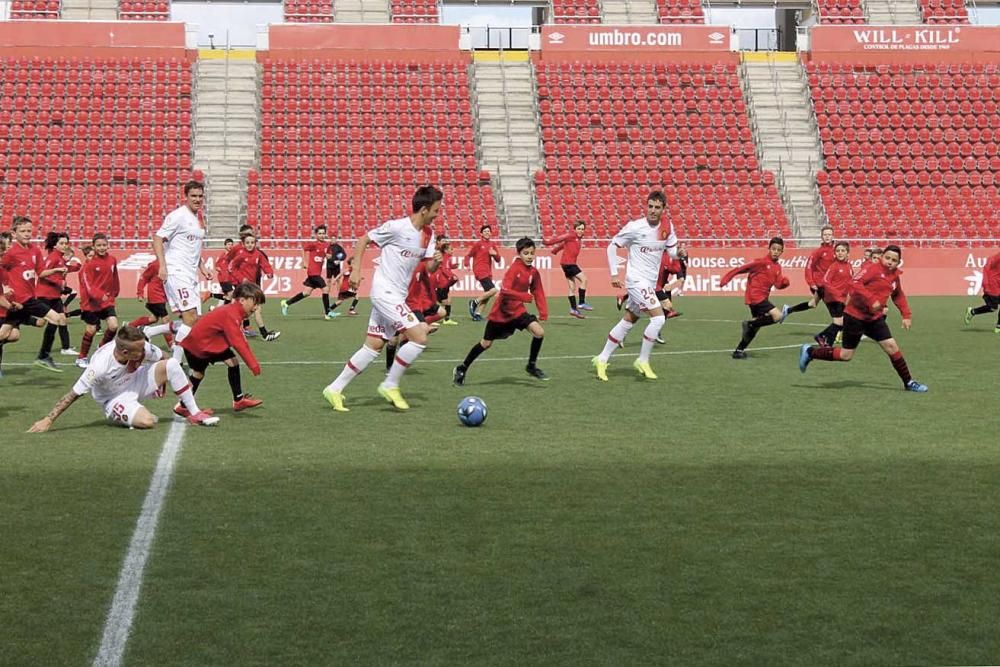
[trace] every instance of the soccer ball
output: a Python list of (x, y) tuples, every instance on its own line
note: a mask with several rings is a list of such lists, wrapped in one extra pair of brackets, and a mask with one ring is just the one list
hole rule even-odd
[(457, 412), (459, 420), (463, 425), (471, 427), (477, 427), (481, 425), (485, 422), (488, 413), (486, 404), (480, 397), (470, 396), (462, 399), (458, 406)]

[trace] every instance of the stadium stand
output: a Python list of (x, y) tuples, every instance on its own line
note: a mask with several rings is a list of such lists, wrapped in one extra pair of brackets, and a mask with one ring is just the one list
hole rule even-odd
[(592, 62), (535, 63), (545, 166), (534, 178), (543, 235), (564, 231), (577, 218), (592, 224), (594, 236), (608, 238), (622, 221), (643, 215), (648, 190), (661, 187), (668, 199), (668, 209), (679, 234), (687, 238), (761, 238), (779, 232), (790, 238), (789, 226), (770, 172), (762, 172), (758, 162), (734, 62)]
[(553, 22), (559, 24), (601, 24), (601, 10), (598, 0), (552, 0), (552, 6)]
[(106, 231), (114, 238), (146, 238), (162, 221), (163, 215), (177, 205), (180, 185), (191, 176), (191, 64), (184, 59), (142, 57), (110, 58), (61, 57), (53, 58), (0, 56), (0, 219), (9, 220), (15, 213), (65, 225), (73, 238), (88, 238), (95, 230)]
[(1000, 67), (994, 63), (931, 63), (863, 64), (810, 62), (806, 66), (824, 152), (825, 169), (817, 174), (817, 184), (830, 221), (847, 236), (958, 239), (994, 238), (1000, 222), (1000, 151), (1000, 113)]
[(968, 12), (964, 0), (920, 0), (920, 7), (924, 22), (930, 24), (969, 24)]
[(497, 222), (489, 173), (478, 170), (466, 60), (415, 62), (402, 59), (372, 61), (304, 59), (276, 59), (263, 62), (260, 168), (248, 174), (248, 223), (259, 226), (264, 237), (308, 238), (316, 224), (330, 224), (332, 236), (351, 237), (408, 209), (410, 196), (417, 186), (428, 183), (439, 185), (446, 195), (444, 212), (435, 227), (448, 235), (473, 237), (480, 224)]
[(119, 7), (119, 20), (142, 21), (168, 21), (170, 18), (170, 7), (169, 2), (145, 2), (138, 0), (121, 0)]
[(864, 10), (860, 0), (815, 0), (820, 24), (864, 24), (866, 20)]
[(392, 0), (391, 7), (392, 21), (395, 23), (436, 23), (439, 21), (437, 0)]
[(332, 0), (285, 0), (283, 6), (284, 18), (286, 22), (295, 23), (330, 23), (334, 20)]
[(10, 19), (35, 20), (60, 19), (61, 5), (60, 0), (12, 0), (10, 7)]
[(701, 24), (705, 22), (703, 9), (700, 0), (656, 0), (657, 10), (660, 23), (687, 24)]

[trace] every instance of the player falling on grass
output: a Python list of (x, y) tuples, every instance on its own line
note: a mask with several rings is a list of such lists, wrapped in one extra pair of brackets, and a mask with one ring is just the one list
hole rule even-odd
[(843, 347), (824, 347), (804, 345), (800, 348), (799, 369), (804, 373), (812, 360), (847, 362), (851, 360), (863, 335), (877, 342), (888, 357), (903, 383), (905, 390), (921, 393), (928, 392), (928, 387), (912, 378), (905, 360), (886, 322), (885, 309), (890, 298), (901, 312), (903, 329), (908, 330), (912, 327), (912, 315), (901, 285), (899, 266), (901, 259), (901, 248), (896, 245), (887, 245), (884, 250), (878, 264), (873, 262), (865, 265), (853, 282), (844, 317)]
[(829, 266), (822, 279), (822, 291), (824, 302), (832, 319), (831, 324), (813, 338), (817, 344), (823, 346), (832, 346), (843, 329), (844, 317), (844, 311), (853, 280), (853, 271), (849, 259), (850, 248), (848, 243), (844, 241), (838, 241), (834, 247), (835, 258), (833, 263)]
[(356, 292), (359, 287), (365, 249), (370, 242), (381, 247), (380, 261), (375, 271), (370, 294), (371, 311), (365, 343), (351, 357), (338, 377), (324, 389), (323, 396), (336, 411), (346, 411), (343, 392), (350, 382), (375, 360), (387, 342), (398, 332), (405, 330), (409, 343), (398, 351), (395, 360), (384, 381), (378, 386), (378, 393), (401, 411), (409, 408), (399, 389), (399, 383), (406, 369), (413, 364), (426, 347), (428, 326), (417, 318), (405, 303), (411, 278), (418, 264), (433, 257), (436, 246), (431, 225), (440, 212), (443, 193), (433, 186), (423, 186), (417, 189), (412, 199), (411, 215), (386, 222), (361, 236), (355, 245), (353, 260), (354, 271), (350, 279), (350, 288)]
[(444, 237), (438, 237), (438, 248), (442, 254), (441, 263), (435, 275), (436, 281), (435, 290), (437, 301), (445, 309), (445, 316), (441, 323), (450, 326), (456, 326), (459, 322), (451, 318), (452, 306), (450, 295), (450, 289), (459, 281), (454, 272), (458, 265), (457, 260), (453, 257), (451, 245)]
[[(263, 401), (243, 392), (241, 376), (237, 354), (242, 358), (254, 376), (260, 375), (261, 368), (242, 332), (242, 322), (265, 302), (265, 294), (256, 284), (243, 282), (234, 287), (233, 302), (215, 309), (197, 321), (186, 338), (181, 343), (190, 373), (192, 391), (196, 393), (203, 380), (208, 366), (220, 362), (225, 363), (233, 400), (232, 406), (234, 413), (259, 406)], [(187, 407), (179, 403), (173, 411), (182, 416), (187, 416)]]
[[(970, 325), (974, 316), (996, 311), (1000, 308), (1000, 251), (988, 258), (982, 272), (982, 288), (984, 305), (974, 308), (970, 306), (965, 310), (964, 324)], [(1000, 315), (999, 315), (993, 332), (1000, 335)]]
[(106, 234), (98, 233), (93, 236), (94, 257), (82, 267), (80, 274), (82, 319), (85, 325), (80, 351), (76, 364), (79, 368), (86, 368), (88, 364), (88, 357), (99, 324), (104, 323), (105, 329), (99, 348), (114, 339), (119, 325), (116, 310), (116, 300), (120, 291), (120, 286), (116, 259), (109, 253), (109, 242)]
[(307, 276), (303, 284), (305, 289), (291, 298), (280, 302), (282, 315), (287, 316), (289, 307), (307, 298), (317, 289), (321, 290), (323, 313), (324, 318), (329, 320), (334, 318), (329, 315), (330, 309), (329, 285), (322, 275), (326, 261), (330, 256), (330, 248), (327, 239), (327, 228), (324, 224), (314, 229), (315, 239), (304, 246), (304, 262), (306, 266)]
[(58, 315), (58, 324), (47, 323), (42, 338), (41, 344), (35, 365), (54, 372), (62, 372), (51, 357), (57, 331), (60, 337), (62, 351), (72, 349), (69, 330), (65, 313), (65, 307), (62, 297), (68, 273), (80, 271), (80, 263), (69, 263), (67, 255), (72, 256), (68, 234), (54, 231), (47, 234), (45, 242), (45, 248), (47, 255), (36, 285), (36, 297)]
[[(359, 300), (356, 289), (351, 283), (353, 266), (353, 258), (349, 258), (343, 264), (337, 298), (331, 306), (328, 314), (332, 317), (340, 315), (334, 311), (337, 307), (347, 300), (351, 300), (348, 312), (349, 316), (357, 316), (357, 307)], [(358, 285), (363, 278), (358, 276)]]
[(197, 407), (192, 386), (180, 365), (174, 358), (163, 359), (163, 351), (149, 343), (140, 329), (126, 324), (119, 329), (112, 344), (101, 347), (93, 356), (91, 362), (69, 392), (63, 396), (46, 416), (32, 425), (28, 433), (39, 433), (48, 431), (56, 419), (81, 396), (88, 394), (102, 407), (106, 418), (111, 424), (139, 429), (151, 429), (159, 419), (141, 404), (144, 399), (163, 397), (167, 383), (184, 405), (188, 423), (213, 427), (220, 419)]
[[(244, 232), (241, 236), (241, 246), (234, 254), (232, 259), (229, 263), (229, 269), (234, 281), (238, 284), (245, 282), (259, 286), (259, 282), (262, 276), (273, 279), (274, 271), (265, 253), (258, 248), (256, 235)], [(281, 336), (281, 332), (276, 330), (268, 331), (258, 308), (252, 312), (256, 320), (261, 337), (268, 342), (273, 342)]]
[(472, 299), (468, 304), (470, 315), (474, 321), (481, 321), (483, 312), (491, 299), (497, 292), (492, 276), (493, 263), (499, 264), (501, 260), (498, 245), (491, 240), (493, 228), (489, 225), (483, 225), (480, 229), (480, 240), (472, 245), (467, 254), (467, 260), (472, 263), (473, 277), (480, 283), (483, 293), (480, 297)]
[[(136, 296), (139, 302), (144, 304), (149, 314), (129, 322), (129, 326), (144, 327), (159, 324), (168, 324), (170, 320), (164, 283), (159, 277), (159, 261), (154, 259), (141, 273), (138, 280), (136, 290)], [(172, 334), (168, 331), (163, 333), (164, 338), (168, 346), (172, 347), (174, 342)]]
[[(538, 380), (548, 380), (547, 375), (536, 365), (545, 333), (540, 321), (545, 321), (548, 316), (547, 302), (539, 272), (533, 265), (536, 249), (533, 241), (526, 237), (516, 241), (517, 256), (501, 281), (498, 295), (487, 321), (482, 339), (470, 349), (463, 362), (453, 369), (453, 383), (457, 386), (463, 386), (469, 368), (478, 357), (491, 347), (494, 341), (506, 339), (519, 330), (527, 330), (532, 336), (526, 372)], [(538, 316), (528, 313), (524, 305), (533, 301), (538, 311)]]
[[(667, 252), (672, 258), (677, 256), (678, 241), (672, 223), (660, 224), (667, 200), (661, 191), (653, 191), (647, 198), (647, 216), (628, 222), (612, 239), (607, 252), (612, 287), (616, 289), (627, 288), (628, 299), (622, 319), (612, 328), (602, 351), (592, 362), (599, 380), (608, 382), (607, 370), (611, 356), (644, 312), (650, 317), (649, 323), (645, 329), (639, 355), (633, 365), (637, 372), (649, 380), (657, 378), (649, 363), (649, 357), (665, 321), (664, 313), (656, 294), (656, 283), (663, 253)], [(626, 248), (629, 252), (624, 284), (618, 277), (618, 263), (617, 248)]]
[(586, 223), (578, 220), (573, 226), (573, 231), (551, 239), (542, 241), (543, 245), (550, 246), (552, 254), (562, 253), (560, 260), (560, 266), (566, 279), (569, 292), (568, 300), (570, 304), (570, 315), (583, 320), (584, 316), (580, 311), (589, 311), (593, 309), (586, 301), (587, 278), (578, 265), (578, 258), (581, 247), (581, 242), (586, 230)]
[[(162, 325), (154, 325), (146, 331), (147, 335), (160, 335), (175, 328), (175, 341), (179, 343), (185, 338), (201, 313), (201, 297), (199, 287), (199, 276), (207, 280), (212, 277), (205, 265), (202, 252), (205, 229), (199, 217), (204, 202), (204, 187), (202, 183), (193, 180), (186, 183), (183, 189), (185, 203), (167, 215), (162, 224), (152, 237), (152, 247), (160, 266), (159, 277), (164, 283), (168, 302), (173, 311), (180, 314), (181, 322)], [(178, 361), (183, 350), (176, 345), (173, 354)]]
[(823, 279), (827, 270), (834, 261), (835, 253), (833, 239), (834, 234), (832, 226), (826, 225), (821, 230), (821, 245), (811, 253), (804, 270), (804, 275), (811, 294), (809, 299), (793, 306), (783, 305), (782, 310), (783, 319), (792, 313), (805, 311), (816, 307), (820, 302), (824, 301), (824, 287)]
[(746, 349), (756, 336), (760, 329), (783, 321), (783, 312), (770, 302), (769, 297), (772, 288), (783, 289), (787, 288), (791, 282), (783, 274), (778, 260), (784, 249), (783, 239), (775, 236), (769, 242), (767, 255), (735, 268), (724, 275), (719, 285), (724, 286), (737, 276), (744, 273), (748, 274), (745, 296), (745, 303), (750, 309), (752, 319), (743, 321), (741, 326), (742, 337), (732, 355), (733, 359), (748, 359)]

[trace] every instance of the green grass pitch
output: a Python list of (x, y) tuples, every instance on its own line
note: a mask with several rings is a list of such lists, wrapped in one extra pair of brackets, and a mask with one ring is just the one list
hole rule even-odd
[[(540, 365), (552, 378), (543, 384), (524, 373), (528, 334), (499, 342), (471, 368), (465, 389), (451, 387), (451, 370), (483, 332), (456, 303), (458, 327), (442, 327), (402, 383), (412, 410), (398, 414), (376, 394), (382, 359), (347, 388), (348, 414), (333, 413), (319, 394), (361, 342), (366, 316), (322, 321), (317, 298), (298, 304), (282, 319), (275, 299), (265, 307), (269, 325), (284, 332), (278, 343), (251, 342), (265, 366), (261, 378), (244, 373), (244, 388), (266, 401), (260, 409), (233, 415), (223, 368), (212, 368), (197, 398), (223, 418), (218, 429), (187, 429), (148, 565), (124, 661), (131, 665), (504, 664), (995, 664), (999, 655), (1000, 457), (995, 429), (997, 337), (992, 316), (980, 316), (966, 329), (960, 319), (971, 298), (913, 298), (914, 329), (903, 332), (896, 312), (889, 319), (915, 378), (931, 387), (925, 396), (904, 392), (884, 353), (865, 342), (851, 364), (814, 362), (804, 376), (797, 371), (797, 347), (824, 326), (825, 312), (803, 313), (761, 331), (746, 362), (729, 358), (747, 309), (735, 298), (680, 298), (683, 317), (669, 322), (651, 363), (661, 379), (645, 382), (630, 367), (641, 338), (638, 327), (612, 362), (608, 385), (595, 380), (590, 363), (618, 316), (610, 299), (599, 299), (585, 322), (565, 317), (566, 299), (553, 296)], [(95, 656), (123, 558), (169, 426), (170, 400), (146, 403), (164, 420), (152, 433), (110, 428), (89, 397), (76, 402), (47, 435), (21, 435), (69, 388), (79, 372), (68, 365), (61, 376), (31, 366), (40, 332), (27, 330), (25, 340), (5, 350), (0, 409), (0, 665), (89, 664)], [(490, 408), (482, 428), (461, 427), (454, 408), (464, 395), (480, 395)], [(122, 314), (135, 317), (141, 306), (125, 301)]]

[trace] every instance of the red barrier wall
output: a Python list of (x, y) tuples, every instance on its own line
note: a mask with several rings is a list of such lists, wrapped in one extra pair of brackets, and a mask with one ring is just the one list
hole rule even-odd
[(1000, 62), (1000, 27), (957, 25), (891, 26), (848, 25), (840, 26), (814, 26), (810, 31), (810, 51), (807, 58), (826, 61), (877, 62)]
[[(981, 269), (988, 257), (999, 249), (983, 247), (967, 249), (904, 249), (903, 289), (910, 295), (977, 295), (981, 286)], [(765, 253), (763, 248), (691, 249), (688, 278), (682, 293), (697, 296), (742, 296), (746, 277), (739, 277), (724, 289), (719, 286), (720, 278), (731, 268)], [(265, 292), (272, 297), (284, 297), (298, 292), (305, 275), (302, 259), (303, 254), (299, 248), (265, 248), (277, 273), (274, 278), (264, 281)], [(603, 249), (584, 249), (578, 262), (589, 278), (588, 294), (609, 297), (617, 292), (610, 285), (606, 254)], [(133, 298), (139, 272), (154, 258), (150, 250), (137, 251), (114, 251), (119, 263), (123, 297)], [(782, 295), (805, 295), (809, 293), (802, 273), (811, 249), (788, 249), (780, 260), (792, 284)], [(559, 263), (542, 247), (536, 260), (548, 296), (562, 298), (568, 293)], [(452, 291), (455, 296), (467, 297), (481, 292), (463, 258), (465, 250), (458, 247), (456, 256), (462, 260), (462, 267), (456, 272), (460, 282)], [(377, 251), (366, 252), (365, 280), (362, 284), (362, 294), (367, 295)], [(494, 269), (494, 279), (500, 280), (515, 255), (513, 249), (505, 248), (501, 252), (503, 263)], [(212, 265), (222, 251), (205, 253)], [(856, 265), (860, 265), (860, 249), (851, 253)], [(204, 282), (203, 289), (208, 292), (210, 286)], [(619, 250), (619, 257), (625, 257), (625, 251)]]
[[(371, 58), (371, 51), (426, 51), (458, 54), (460, 27), (452, 25), (423, 24), (419, 25), (407, 24), (375, 25), (349, 24), (282, 24), (269, 26), (269, 48), (271, 52), (281, 52), (292, 51), (315, 56), (314, 52), (351, 52), (360, 56)], [(280, 53), (271, 53), (275, 56), (286, 54)]]
[(178, 22), (137, 22), (125, 21), (103, 22), (43, 21), (0, 21), (0, 52), (6, 55), (30, 55), (51, 56), (56, 55), (97, 57), (122, 56), (121, 49), (142, 49), (143, 55), (170, 57), (183, 57), (185, 53), (185, 24)]

